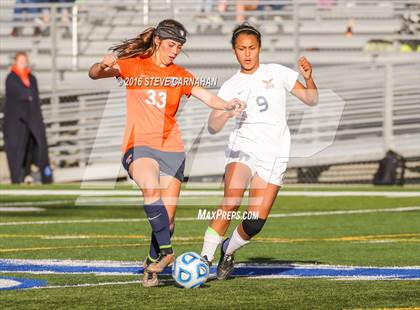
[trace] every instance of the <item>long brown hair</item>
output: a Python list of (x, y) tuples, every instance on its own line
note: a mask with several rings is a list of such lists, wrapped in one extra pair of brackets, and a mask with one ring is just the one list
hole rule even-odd
[(160, 22), (157, 27), (150, 27), (145, 30), (136, 37), (131, 39), (125, 40), (120, 44), (114, 46), (109, 49), (116, 54), (118, 58), (130, 58), (134, 57), (139, 56), (143, 58), (147, 58), (153, 55), (157, 47), (154, 39), (157, 35), (156, 30), (160, 27), (164, 26), (175, 30), (184, 32), (186, 34), (187, 32), (185, 28), (182, 24), (177, 21), (171, 19), (167, 19)]

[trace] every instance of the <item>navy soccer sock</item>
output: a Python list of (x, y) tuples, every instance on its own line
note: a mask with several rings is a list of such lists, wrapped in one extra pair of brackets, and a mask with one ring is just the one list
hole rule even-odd
[[(156, 261), (158, 257), (160, 252), (159, 245), (153, 232), (152, 231), (151, 237), (151, 241), (148, 258), (147, 259), (147, 265)], [(170, 231), (170, 236), (171, 238), (174, 232), (175, 226), (174, 224), (172, 228)]]
[(151, 240), (149, 252), (146, 263), (148, 264), (152, 263), (156, 261), (159, 255), (160, 251), (159, 246), (153, 232), (151, 234)]
[(164, 255), (168, 254), (173, 252), (171, 243), (170, 239), (169, 218), (163, 202), (161, 199), (151, 204), (145, 204), (144, 209), (147, 216), (152, 229), (153, 234), (152, 239), (152, 245), (153, 249), (149, 259), (151, 258), (154, 259), (153, 256), (157, 257), (157, 252), (153, 243), (153, 239), (155, 239), (155, 244), (159, 247), (155, 247)]

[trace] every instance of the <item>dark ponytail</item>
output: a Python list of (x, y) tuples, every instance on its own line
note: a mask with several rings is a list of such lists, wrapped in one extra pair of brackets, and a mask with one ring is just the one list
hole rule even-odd
[(155, 27), (150, 27), (134, 38), (123, 41), (121, 44), (111, 47), (110, 50), (116, 54), (118, 58), (129, 58), (139, 56), (146, 58), (151, 56), (154, 52), (156, 48), (154, 41), (154, 37), (156, 29)]

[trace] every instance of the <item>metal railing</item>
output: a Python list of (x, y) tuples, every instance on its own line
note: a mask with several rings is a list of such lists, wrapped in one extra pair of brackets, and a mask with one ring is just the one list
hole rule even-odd
[[(204, 22), (198, 17), (203, 16), (201, 1), (193, 0), (147, 0), (141, 1), (87, 1), (83, 3), (76, 1), (76, 4), (55, 3), (21, 4), (14, 4), (14, 1), (2, 1), (0, 16), (0, 25), (8, 25), (35, 26), (34, 18), (42, 18), (42, 10), (49, 11), (50, 18), (46, 25), (50, 29), (49, 42), (49, 47), (43, 47), (39, 50), (41, 42), (46, 43), (38, 37), (28, 39), (22, 48), (27, 49), (26, 45), (30, 43), (35, 65), (37, 56), (41, 55), (49, 55), (49, 89), (54, 95), (58, 90), (60, 77), (71, 69), (59, 67), (57, 59), (59, 55), (63, 57), (69, 57), (72, 71), (86, 70), (85, 66), (80, 67), (80, 58), (85, 55), (91, 47), (90, 42), (96, 41), (89, 36), (99, 28), (106, 26), (111, 31), (128, 26), (132, 29), (155, 24), (156, 20), (162, 19), (162, 13), (166, 12), (164, 16), (177, 18), (191, 27), (200, 27)], [(302, 23), (308, 20), (331, 23), (337, 20), (345, 21), (351, 17), (355, 18), (360, 17), (361, 21), (370, 19), (374, 21), (381, 17), (386, 20), (399, 18), (403, 13), (407, 13), (408, 5), (416, 5), (419, 1), (409, 0), (377, 1), (369, 0), (361, 0), (347, 1), (335, 0), (327, 7), (322, 7), (314, 0), (290, 0), (268, 1), (257, 1), (259, 5), (281, 6), (281, 9), (263, 10), (246, 10), (239, 12), (246, 18), (255, 17), (260, 25), (275, 25), (288, 24), (291, 30), (291, 37), (290, 44), (275, 41), (269, 42), (267, 46), (273, 51), (279, 48), (291, 48), (289, 59), (297, 59), (303, 48), (312, 52), (320, 48), (315, 44), (312, 49), (306, 42), (302, 42)], [(210, 11), (204, 14), (209, 19), (211, 24), (222, 26), (228, 23), (229, 31), (236, 22), (234, 17), (238, 14), (234, 8), (238, 5), (254, 5), (249, 1), (225, 0), (226, 6), (231, 8), (221, 12), (216, 5), (222, 1), (214, 1)], [(63, 41), (59, 36), (59, 30), (63, 27), (69, 27), (71, 36), (71, 47), (64, 53), (59, 48)], [(41, 12), (34, 14), (27, 14), (28, 20), (16, 20), (16, 15), (12, 12), (16, 8), (39, 8)], [(64, 13), (64, 9), (71, 10), (69, 24), (65, 24), (59, 20)], [(392, 40), (417, 38), (415, 36), (399, 35), (395, 34)], [(272, 20), (268, 22), (264, 19), (272, 16), (282, 17), (280, 21)], [(110, 33), (104, 35), (101, 40), (108, 40), (110, 46), (114, 39), (108, 39)], [(219, 21), (209, 18), (214, 15), (220, 17)], [(1, 57), (1, 67), (8, 66)], [(374, 62), (377, 53), (372, 52), (371, 57)], [(289, 64), (296, 62), (287, 60)], [(225, 51), (229, 50), (228, 43)], [(83, 42), (84, 48), (80, 48)], [(105, 47), (102, 53), (106, 53)], [(124, 23), (120, 24), (121, 19)]]
[[(408, 157), (420, 156), (420, 88), (420, 77), (414, 73), (420, 71), (420, 63), (414, 63), (403, 65), (360, 65), (327, 67), (316, 71), (316, 77), (321, 93), (319, 107), (306, 109), (303, 104), (292, 97), (288, 97), (288, 121), (292, 136), (292, 151), (290, 167), (298, 167), (379, 160), (389, 148), (397, 151)], [(109, 92), (100, 92), (93, 95), (91, 90), (63, 93), (59, 93), (59, 103), (55, 109), (52, 97), (44, 95), (43, 115), (46, 124), (51, 156), (54, 167), (78, 167), (82, 169), (86, 166), (102, 164), (119, 165), (120, 149), (125, 123), (125, 91), (119, 87)], [(193, 99), (180, 110), (177, 117), (180, 124), (187, 150), (194, 150), (195, 168), (190, 171), (191, 176), (205, 175), (208, 171), (223, 174), (223, 164), (224, 152), (233, 123), (229, 123), (221, 133), (213, 136), (204, 131), (210, 110), (197, 100)], [(84, 170), (80, 170), (73, 177), (82, 178)], [(201, 144), (194, 145), (199, 135)], [(207, 161), (208, 156), (214, 158), (211, 162)], [(0, 147), (4, 143), (0, 137)]]
[[(73, 70), (79, 69), (79, 59), (83, 52), (80, 48), (80, 43), (91, 40), (88, 33), (104, 23), (110, 22), (117, 17), (124, 18), (129, 26), (140, 23), (142, 27), (154, 23), (156, 19), (161, 19), (163, 10), (166, 17), (178, 18), (189, 25), (198, 25), (203, 22), (196, 19), (202, 15), (199, 1), (185, 0), (156, 0), (152, 1), (109, 1), (101, 3), (101, 7), (94, 3), (80, 5), (62, 4), (35, 4), (39, 7), (50, 10), (50, 22), (51, 92), (42, 94), (44, 115), (53, 163), (57, 167), (83, 166), (103, 162), (119, 162), (119, 149), (124, 123), (124, 93), (120, 90), (111, 93), (99, 91), (95, 94), (92, 89), (64, 92), (58, 89), (57, 51), (61, 41), (58, 34), (60, 27), (67, 26), (60, 21), (63, 8), (71, 9), (71, 55)], [(419, 62), (400, 65), (374, 63), (370, 64), (327, 67), (317, 70), (316, 78), (321, 88), (332, 90), (346, 103), (343, 117), (336, 131), (328, 129), (328, 118), (338, 110), (333, 99), (326, 97), (330, 108), (311, 115), (309, 124), (299, 122), (300, 113), (290, 113), (289, 118), (295, 141), (319, 141), (333, 139), (334, 144), (310, 160), (293, 158), (290, 166), (300, 166), (357, 160), (377, 160), (389, 149), (397, 149), (409, 156), (420, 156), (418, 144), (419, 132)], [(318, 8), (315, 1), (269, 1), (269, 4), (285, 5), (282, 9), (270, 13), (253, 10), (241, 12), (246, 17), (261, 17), (280, 16), (293, 26), (293, 59), (301, 53), (301, 23), (306, 20), (333, 21), (337, 19), (345, 20), (351, 16), (369, 19), (369, 9), (376, 7), (375, 14), (371, 13), (370, 18), (395, 18), (407, 11), (406, 5), (419, 3), (416, 1), (351, 1), (354, 5), (348, 6), (346, 1), (332, 1), (333, 6), (326, 10)], [(187, 105), (179, 116), (187, 148), (191, 146), (206, 121), (209, 111), (199, 103), (192, 102)], [(225, 132), (217, 136), (206, 136), (200, 147), (203, 152), (222, 156), (231, 124)], [(16, 5), (1, 3), (0, 24), (34, 26), (34, 21), (15, 21), (11, 11)], [(210, 13), (222, 17), (222, 23), (235, 24), (236, 11), (219, 12), (214, 5)], [(236, 6), (237, 1), (227, 1), (228, 5)], [(30, 7), (35, 5), (24, 4), (19, 7)], [(294, 128), (294, 123), (299, 125), (301, 130)], [(336, 72), (345, 72), (339, 78)], [(41, 17), (40, 13), (31, 17)], [(0, 148), (3, 142), (0, 138)]]

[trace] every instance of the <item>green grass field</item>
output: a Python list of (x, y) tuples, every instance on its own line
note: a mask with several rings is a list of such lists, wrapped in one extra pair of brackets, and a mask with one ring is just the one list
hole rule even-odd
[[(3, 270), (0, 276), (44, 280), (48, 282), (47, 288), (0, 291), (0, 309), (45, 309), (49, 308), (100, 309), (182, 309), (334, 309), (411, 308), (420, 307), (420, 282), (416, 280), (381, 280), (322, 278), (268, 278), (238, 277), (225, 281), (210, 280), (203, 288), (190, 290), (177, 288), (168, 276), (159, 288), (143, 288), (140, 283), (131, 283), (141, 279), (136, 275), (54, 274), (12, 273)], [(405, 197), (357, 196), (307, 196), (298, 194), (314, 191), (375, 191), (411, 193), (419, 189), (357, 187), (333, 188), (292, 188), (286, 192), (297, 192), (296, 196), (280, 196), (277, 200), (271, 214), (289, 214), (289, 216), (270, 218), (256, 239), (237, 253), (235, 261), (259, 263), (394, 267), (420, 266), (420, 210), (416, 208), (410, 211), (394, 212), (396, 208), (420, 207), (420, 196)], [(1, 194), (0, 207), (36, 207), (44, 210), (21, 212), (0, 212), (0, 259), (47, 259), (96, 260), (140, 262), (147, 255), (150, 229), (141, 207), (141, 201), (132, 196), (96, 197), (95, 205), (68, 194), (35, 196)], [(176, 253), (191, 251), (200, 252), (207, 221), (190, 219), (197, 217), (198, 209), (213, 210), (221, 197), (191, 197), (178, 207), (176, 229), (173, 241)], [(78, 185), (57, 185), (46, 187), (25, 187), (1, 186), (0, 190), (21, 190), (23, 194), (38, 189), (61, 190), (78, 190)], [(230, 233), (239, 221), (233, 221), (230, 227)], [(120, 186), (120, 190), (130, 190), (128, 186)], [(346, 211), (339, 215), (334, 211)], [(75, 285), (91, 285), (79, 288)], [(369, 211), (362, 214), (359, 210)]]

